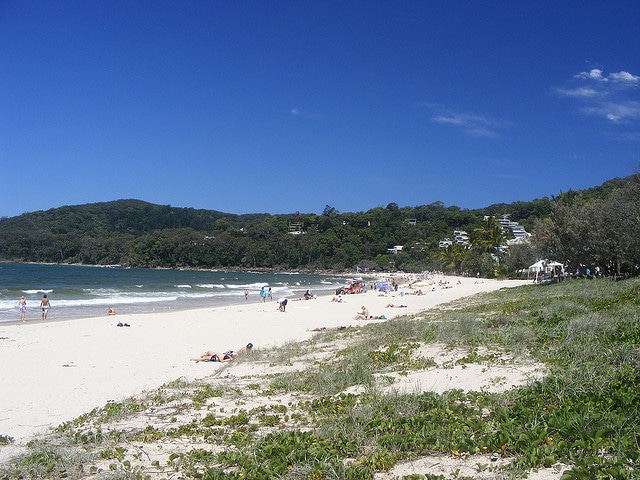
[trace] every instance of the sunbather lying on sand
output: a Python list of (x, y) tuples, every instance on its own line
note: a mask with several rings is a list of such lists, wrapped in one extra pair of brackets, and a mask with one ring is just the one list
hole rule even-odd
[(236, 351), (230, 350), (223, 353), (211, 351), (211, 350), (204, 352), (201, 356), (196, 358), (192, 358), (191, 360), (197, 362), (228, 362), (233, 360), (234, 356), (238, 354), (247, 352), (253, 348), (253, 343), (249, 343), (245, 346)]
[(328, 331), (343, 330), (347, 328), (346, 326), (336, 326), (334, 327), (318, 327), (311, 329), (307, 329), (307, 331), (321, 332), (322, 331)]

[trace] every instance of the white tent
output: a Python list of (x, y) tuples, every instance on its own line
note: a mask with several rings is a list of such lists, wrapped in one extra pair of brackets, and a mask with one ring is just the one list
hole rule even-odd
[(545, 260), (539, 260), (528, 268), (529, 277), (534, 277), (536, 281), (548, 274), (553, 274), (559, 270), (561, 276), (564, 272), (564, 265), (558, 262)]
[(540, 260), (528, 267), (529, 272), (535, 272), (542, 271), (544, 268), (545, 262), (544, 260)]
[(556, 267), (560, 267), (560, 270), (564, 270), (564, 265), (558, 262), (544, 260), (540, 260), (529, 267), (528, 268), (529, 272), (538, 272), (542, 271), (547, 272), (551, 272)]

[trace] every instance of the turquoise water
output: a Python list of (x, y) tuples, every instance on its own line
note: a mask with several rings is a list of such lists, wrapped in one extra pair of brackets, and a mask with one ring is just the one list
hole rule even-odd
[(18, 299), (24, 294), (27, 301), (26, 321), (40, 320), (41, 316), (39, 305), (43, 294), (48, 294), (52, 307), (49, 316), (49, 320), (84, 318), (105, 315), (109, 306), (114, 307), (119, 314), (191, 309), (232, 304), (244, 302), (244, 289), (249, 290), (249, 302), (260, 302), (260, 287), (272, 288), (273, 300), (283, 297), (300, 297), (308, 288), (319, 294), (334, 292), (337, 287), (346, 283), (344, 277), (325, 275), (312, 275), (292, 273), (267, 273), (137, 269), (58, 265), (0, 263), (0, 323), (19, 321)]

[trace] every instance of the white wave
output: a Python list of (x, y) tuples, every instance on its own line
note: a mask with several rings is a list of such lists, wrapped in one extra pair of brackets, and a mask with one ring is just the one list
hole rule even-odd
[(79, 299), (62, 300), (52, 301), (52, 311), (56, 309), (56, 307), (75, 307), (80, 308), (88, 306), (104, 306), (115, 305), (149, 303), (160, 303), (176, 301), (179, 297), (150, 297), (148, 298), (138, 297), (133, 300), (129, 297), (124, 296), (120, 297), (115, 296), (107, 299), (100, 298), (77, 300)]
[(111, 288), (112, 289), (106, 288), (84, 288), (86, 289), (82, 289), (82, 291), (90, 295), (92, 294), (97, 295), (108, 295), (117, 294), (123, 291), (121, 289)]
[[(17, 300), (15, 301), (3, 300), (1, 301), (0, 302), (0, 311), (4, 312), (7, 311), (16, 310), (16, 312), (18, 308), (18, 304)], [(29, 306), (29, 302), (27, 302), (28, 308)]]
[(226, 284), (225, 287), (229, 289), (243, 289), (241, 290), (247, 289), (251, 290), (252, 289), (259, 289), (264, 286), (268, 288), (268, 284), (264, 283), (252, 283), (250, 284), (242, 284), (244, 285), (238, 284)]
[[(138, 297), (134, 299), (128, 296), (113, 296), (108, 298), (59, 299), (51, 300), (52, 311), (56, 311), (59, 309), (72, 307), (76, 310), (91, 306), (102, 306), (106, 307), (112, 305), (134, 304), (159, 302), (169, 302), (178, 300), (176, 296), (170, 297)], [(15, 310), (17, 313), (17, 301), (15, 304), (4, 301), (0, 303), (0, 313), (7, 313)], [(39, 311), (39, 303), (31, 302), (27, 301), (27, 315), (34, 312)]]
[[(138, 298), (150, 297), (175, 296), (177, 292), (173, 291), (146, 291), (134, 290), (130, 291), (121, 289), (102, 289), (99, 288), (95, 289), (87, 289), (82, 291), (90, 298), (93, 296), (103, 298), (108, 298), (121, 296), (125, 296), (133, 299)], [(62, 298), (66, 298), (69, 296), (61, 297)]]

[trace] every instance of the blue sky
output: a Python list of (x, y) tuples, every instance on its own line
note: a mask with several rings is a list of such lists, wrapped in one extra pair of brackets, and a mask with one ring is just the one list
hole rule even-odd
[(0, 4), (0, 165), (4, 184), (0, 190), (0, 217), (62, 206), (134, 198), (158, 204), (219, 210), (230, 213), (321, 213), (327, 204), (342, 212), (364, 211), (393, 202), (401, 206), (419, 206), (439, 201), (464, 208), (479, 208), (502, 202), (527, 201), (573, 189), (587, 188), (640, 171), (640, 1), (589, 1), (399, 1), (237, 1), (3, 0)]

